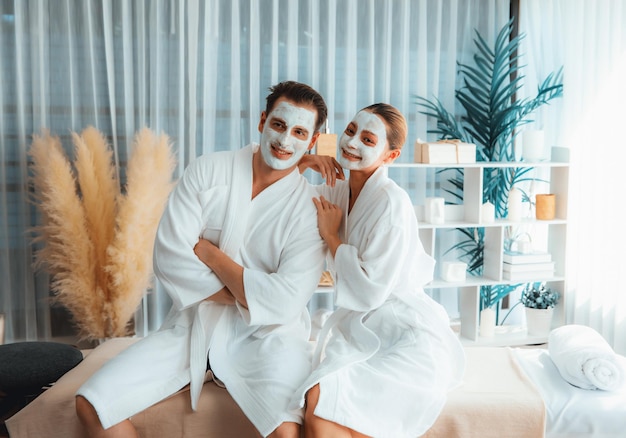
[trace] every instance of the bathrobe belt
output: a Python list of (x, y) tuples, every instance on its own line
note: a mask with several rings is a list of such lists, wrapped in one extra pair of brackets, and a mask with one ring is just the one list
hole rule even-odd
[(210, 327), (205, 326), (204, 321), (209, 321), (208, 317), (210, 304), (204, 301), (199, 303), (195, 310), (195, 314), (193, 320), (190, 341), (190, 392), (192, 409), (196, 412), (198, 401), (204, 380), (209, 343), (215, 327), (215, 322), (211, 321)]

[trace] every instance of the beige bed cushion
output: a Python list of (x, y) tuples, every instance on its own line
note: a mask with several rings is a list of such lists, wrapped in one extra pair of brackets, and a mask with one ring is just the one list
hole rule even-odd
[[(193, 437), (238, 438), (257, 437), (255, 430), (225, 389), (220, 388), (212, 382), (207, 382), (203, 387), (199, 404), (199, 412), (192, 412), (190, 405), (188, 387), (183, 389), (171, 397), (155, 405), (130, 419), (135, 425), (141, 437)], [(55, 438), (83, 438), (85, 434), (75, 414), (74, 403), (75, 392), (86, 379), (109, 359), (137, 340), (136, 338), (119, 338), (109, 340), (95, 349), (76, 367), (66, 374), (52, 387), (7, 421), (10, 438), (42, 437)]]
[[(529, 438), (540, 438), (544, 436), (546, 416), (544, 404), (538, 392), (518, 366), (509, 348), (466, 347), (467, 367), (464, 383), (450, 394), (442, 413), (425, 438)], [(179, 437), (238, 438), (256, 437), (255, 430), (226, 391), (209, 381), (204, 385), (197, 414), (191, 411), (188, 390), (184, 389), (170, 398), (131, 418), (143, 438)], [(120, 338), (107, 341), (92, 352), (75, 368), (62, 377), (53, 387), (45, 392), (7, 422), (11, 438), (33, 437), (68, 438), (84, 436), (74, 410), (74, 394), (80, 385), (107, 360), (137, 339)]]
[(472, 438), (541, 438), (545, 436), (546, 413), (545, 405), (538, 391), (518, 365), (510, 348), (482, 347), (469, 347), (465, 349), (467, 366), (464, 381), (461, 386), (451, 392), (440, 416), (432, 428), (425, 434), (423, 438), (449, 438), (453, 437)]

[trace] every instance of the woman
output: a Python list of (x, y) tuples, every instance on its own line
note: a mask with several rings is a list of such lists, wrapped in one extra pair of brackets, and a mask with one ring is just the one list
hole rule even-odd
[[(336, 181), (335, 187), (319, 186), (320, 198), (314, 200), (318, 214), (319, 233), (329, 248), (328, 267), (334, 277), (336, 310), (326, 323), (319, 337), (313, 372), (292, 400), (292, 408), (305, 406), (305, 437), (419, 437), (433, 425), (444, 404), (447, 392), (461, 381), (465, 361), (462, 347), (449, 326), (449, 319), (444, 309), (421, 289), (433, 276), (434, 260), (426, 254), (419, 239), (417, 222), (412, 204), (406, 192), (388, 178), (384, 165), (392, 162), (399, 156), (407, 134), (406, 121), (400, 112), (390, 105), (378, 103), (361, 110), (347, 126), (338, 145), (338, 162), (350, 171), (349, 181)], [(319, 170), (324, 166), (308, 156), (303, 165)]]

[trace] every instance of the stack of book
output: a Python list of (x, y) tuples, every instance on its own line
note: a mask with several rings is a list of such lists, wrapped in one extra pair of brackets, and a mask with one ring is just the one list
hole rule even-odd
[(550, 253), (544, 252), (523, 253), (511, 252), (504, 252), (503, 257), (503, 278), (510, 281), (539, 279), (554, 276), (555, 265)]

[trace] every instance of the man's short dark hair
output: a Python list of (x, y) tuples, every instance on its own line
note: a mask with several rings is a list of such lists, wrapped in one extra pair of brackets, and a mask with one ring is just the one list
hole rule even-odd
[(279, 98), (283, 97), (297, 104), (307, 104), (315, 107), (317, 112), (315, 131), (319, 131), (322, 125), (326, 122), (327, 114), (327, 107), (325, 101), (319, 93), (311, 87), (305, 84), (293, 81), (283, 81), (269, 88), (270, 92), (266, 99), (266, 107), (265, 111), (268, 115), (272, 110), (276, 102)]

